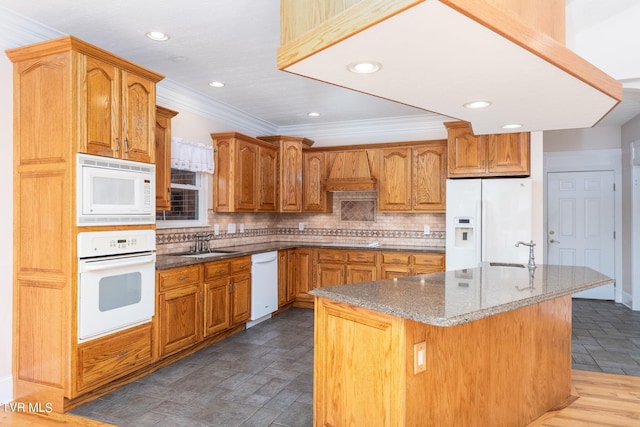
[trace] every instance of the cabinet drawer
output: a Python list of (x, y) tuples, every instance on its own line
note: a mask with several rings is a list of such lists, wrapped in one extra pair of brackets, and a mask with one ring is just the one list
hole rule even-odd
[(175, 268), (158, 272), (158, 289), (160, 292), (181, 287), (187, 285), (198, 284), (200, 281), (200, 265), (194, 265), (192, 266)]
[(318, 250), (318, 262), (345, 262), (345, 251), (335, 250)]
[(240, 273), (251, 273), (251, 257), (247, 256), (247, 257), (234, 258), (229, 262), (230, 266), (230, 271), (232, 275)]
[(425, 266), (444, 267), (444, 254), (414, 254), (414, 266)]
[(207, 281), (218, 278), (228, 276), (229, 274), (229, 260), (225, 260), (221, 261), (209, 262), (204, 264), (204, 280)]
[(370, 264), (375, 265), (377, 256), (376, 252), (372, 251), (348, 251), (347, 254), (347, 263), (351, 263)]
[(411, 265), (411, 254), (407, 253), (395, 252), (384, 252), (381, 254), (382, 258), (382, 264)]
[(124, 332), (118, 333), (111, 337), (100, 338), (78, 347), (78, 367), (77, 386), (79, 391), (88, 388), (93, 388), (112, 380), (152, 362), (151, 322)]

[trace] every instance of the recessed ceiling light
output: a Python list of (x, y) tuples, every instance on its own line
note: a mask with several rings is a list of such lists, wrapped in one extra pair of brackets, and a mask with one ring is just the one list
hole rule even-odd
[(156, 31), (151, 31), (146, 33), (146, 37), (147, 37), (152, 40), (157, 41), (166, 41), (170, 39), (169, 35), (162, 32)]
[(220, 88), (225, 86), (226, 85), (222, 82), (218, 81), (213, 81), (209, 83), (210, 86), (216, 88)]
[(347, 68), (352, 72), (362, 74), (368, 74), (378, 72), (383, 66), (379, 63), (371, 61), (358, 61), (360, 62), (355, 62), (348, 65)]
[(470, 109), (480, 109), (489, 107), (492, 103), (489, 101), (480, 100), (476, 101), (468, 102), (462, 105), (465, 106), (463, 107)]
[(522, 127), (524, 125), (520, 124), (515, 123), (511, 124), (506, 124), (500, 127), (503, 129), (517, 129)]
[(316, 117), (320, 116), (320, 113), (316, 112), (310, 112), (309, 111), (308, 116), (312, 117)]

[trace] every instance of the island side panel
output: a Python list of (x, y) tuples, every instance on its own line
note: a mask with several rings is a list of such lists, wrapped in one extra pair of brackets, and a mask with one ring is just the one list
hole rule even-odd
[(314, 383), (314, 426), (362, 425), (373, 426), (404, 426), (405, 355), (402, 350), (405, 346), (402, 319), (392, 316), (316, 297), (315, 302)]
[(570, 400), (571, 384), (571, 296), (569, 295), (453, 327), (438, 327), (411, 321), (405, 323), (406, 339), (405, 354), (412, 355), (414, 343), (425, 341), (427, 346), (427, 369), (414, 376), (412, 363), (406, 364), (406, 425), (478, 425), (506, 426), (526, 425), (550, 410), (559, 407)]

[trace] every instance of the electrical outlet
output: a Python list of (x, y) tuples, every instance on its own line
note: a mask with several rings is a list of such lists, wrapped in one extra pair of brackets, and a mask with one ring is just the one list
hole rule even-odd
[(425, 341), (414, 344), (414, 375), (418, 374), (418, 373), (426, 371), (426, 342)]
[(430, 226), (428, 225), (424, 225), (424, 235), (430, 235), (431, 233)]
[(303, 231), (304, 229), (304, 222), (299, 222), (299, 231)]
[(236, 224), (234, 223), (229, 223), (228, 226), (228, 233), (231, 234), (237, 233), (236, 232)]
[(239, 231), (240, 233), (244, 233), (245, 230), (244, 225), (242, 222), (240, 225), (239, 223)]
[(217, 236), (220, 234), (220, 229), (219, 224), (214, 224), (214, 235)]

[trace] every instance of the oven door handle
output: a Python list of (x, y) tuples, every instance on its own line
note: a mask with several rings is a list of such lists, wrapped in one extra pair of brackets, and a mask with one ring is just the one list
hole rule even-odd
[(106, 260), (81, 262), (80, 271), (99, 271), (116, 267), (125, 267), (153, 263), (155, 260), (155, 255), (145, 255), (147, 256), (114, 259)]

